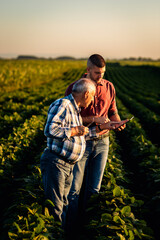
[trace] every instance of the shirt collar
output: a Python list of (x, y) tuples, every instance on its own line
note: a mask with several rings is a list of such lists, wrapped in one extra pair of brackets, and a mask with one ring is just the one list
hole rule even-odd
[(97, 84), (97, 86), (103, 86), (104, 84), (103, 78), (100, 82), (100, 83)]

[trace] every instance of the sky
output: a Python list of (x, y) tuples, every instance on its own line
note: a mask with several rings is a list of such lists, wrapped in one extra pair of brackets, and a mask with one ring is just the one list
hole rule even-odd
[(20, 55), (32, 55), (40, 57), (48, 57), (71, 56), (77, 58), (86, 58), (95, 53), (101, 54), (105, 59), (115, 59), (133, 57), (140, 57), (156, 59), (160, 58), (160, 0), (69, 0), (0, 0), (0, 57), (4, 57), (8, 58)]

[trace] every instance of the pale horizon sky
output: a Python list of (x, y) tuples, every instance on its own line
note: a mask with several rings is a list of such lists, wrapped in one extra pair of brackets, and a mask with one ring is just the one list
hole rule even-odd
[(157, 59), (160, 58), (160, 0), (101, 0), (97, 1), (93, 0), (83, 0), (79, 1), (73, 0), (0, 0), (0, 57), (16, 57), (19, 55), (33, 55), (39, 57), (48, 57), (71, 56), (77, 58), (87, 57), (94, 53), (99, 53), (105, 58), (114, 58), (141, 57)]

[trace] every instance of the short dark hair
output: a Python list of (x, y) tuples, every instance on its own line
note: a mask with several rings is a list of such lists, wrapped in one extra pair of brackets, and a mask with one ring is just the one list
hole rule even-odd
[(94, 65), (100, 68), (104, 68), (102, 67), (106, 66), (106, 63), (104, 59), (101, 55), (97, 54), (94, 54), (90, 56), (87, 62), (87, 66), (90, 67), (92, 67)]

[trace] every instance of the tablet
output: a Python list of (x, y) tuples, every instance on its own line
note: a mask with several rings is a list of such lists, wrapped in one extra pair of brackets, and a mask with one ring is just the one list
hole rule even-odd
[(135, 117), (133, 115), (130, 119), (126, 119), (119, 122), (116, 127), (115, 129), (117, 129), (125, 124), (130, 121)]

